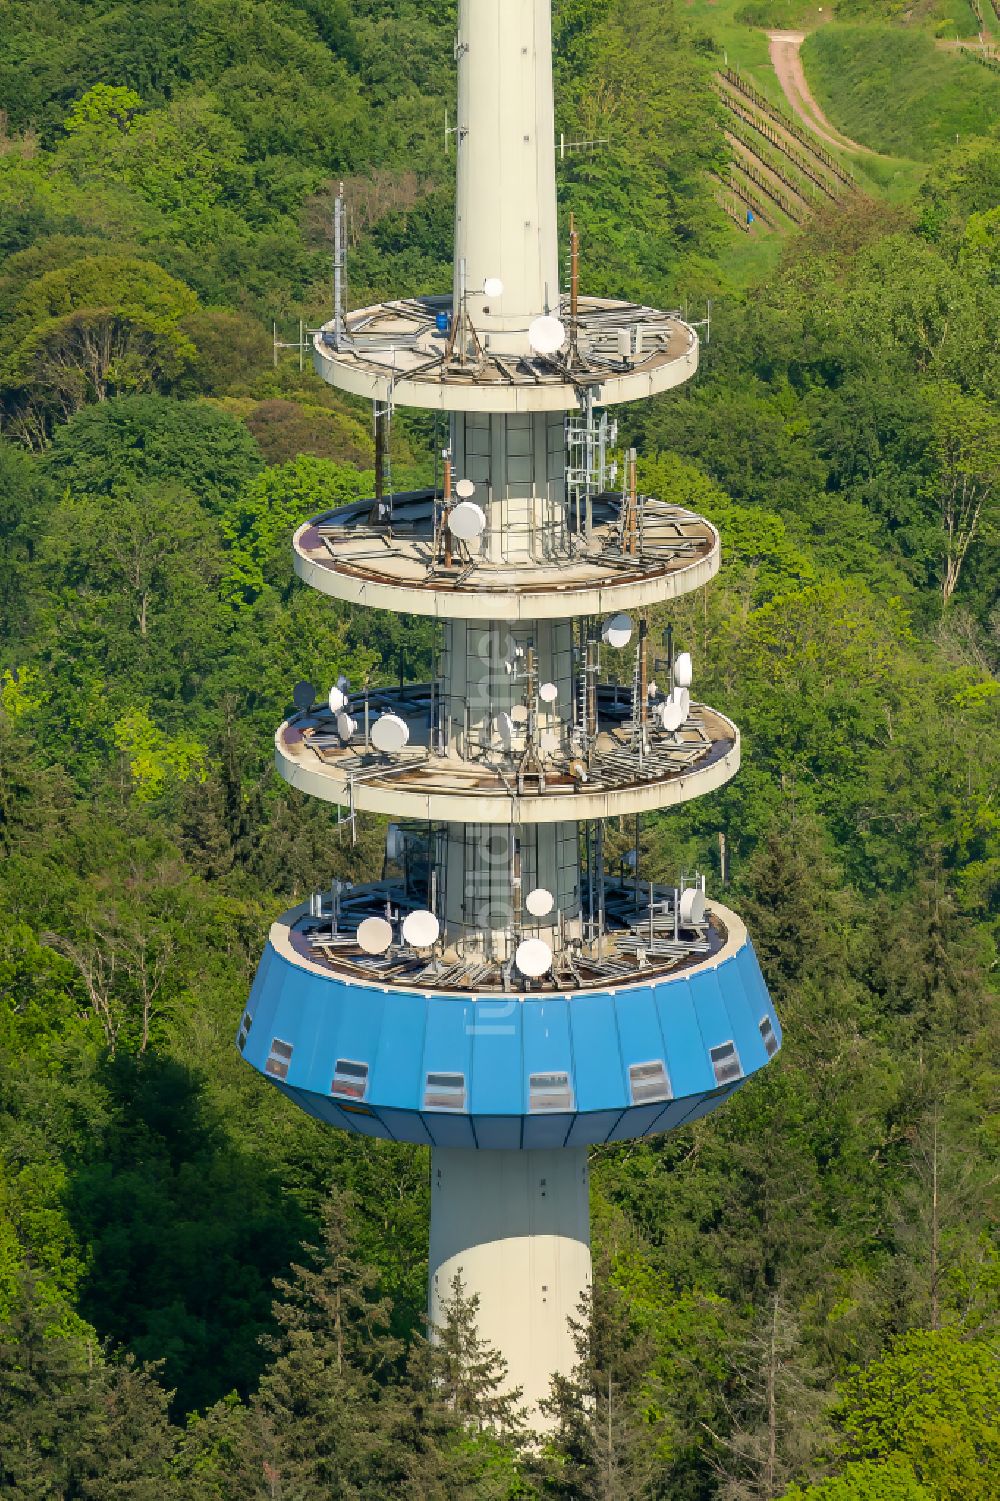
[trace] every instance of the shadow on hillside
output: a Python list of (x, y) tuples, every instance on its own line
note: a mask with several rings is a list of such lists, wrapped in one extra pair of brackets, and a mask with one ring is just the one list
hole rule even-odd
[(130, 1347), (143, 1360), (164, 1362), (160, 1380), (176, 1393), (175, 1410), (202, 1408), (234, 1389), (244, 1392), (253, 1387), (265, 1359), (259, 1337), (270, 1325), (272, 1283), (299, 1255), (302, 1242), (312, 1238), (313, 1225), (286, 1194), (278, 1175), (240, 1146), (212, 1110), (198, 1074), (175, 1061), (147, 1056), (141, 1063), (121, 1058), (103, 1064), (96, 1080), (108, 1109), (102, 1127), (91, 1137), (88, 1158), (73, 1174), (67, 1193), (69, 1213), (89, 1268), (80, 1292), (79, 1309), (105, 1339)]

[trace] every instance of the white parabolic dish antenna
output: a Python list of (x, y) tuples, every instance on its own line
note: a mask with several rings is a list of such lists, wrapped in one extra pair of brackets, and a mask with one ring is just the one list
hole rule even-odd
[(631, 618), (625, 614), (619, 614), (607, 620), (602, 629), (602, 638), (606, 644), (616, 649), (622, 649), (628, 645), (632, 637), (633, 625)]
[(533, 916), (539, 918), (547, 916), (552, 910), (554, 905), (554, 895), (546, 888), (539, 887), (531, 891), (525, 899), (526, 910)]
[(658, 710), (662, 727), (669, 732), (674, 732), (684, 724), (686, 716), (680, 704), (671, 695)]
[(336, 724), (338, 733), (342, 740), (349, 741), (353, 736), (357, 727), (356, 721), (346, 712), (342, 712), (338, 714)]
[(464, 500), (450, 511), (448, 522), (452, 535), (463, 541), (472, 541), (482, 536), (486, 526), (486, 516), (481, 507), (470, 501)]
[(690, 712), (690, 691), (685, 687), (675, 687), (671, 693), (669, 701), (676, 704), (682, 712), (685, 720)]
[(393, 931), (389, 922), (383, 918), (373, 917), (364, 920), (357, 929), (357, 942), (364, 952), (371, 955), (377, 955), (385, 953), (392, 943)]
[(387, 832), (386, 845), (386, 858), (391, 861), (398, 861), (403, 854), (404, 844), (402, 833), (398, 824), (390, 824)]
[(494, 299), (503, 296), (504, 292), (504, 283), (499, 277), (493, 276), (488, 276), (483, 283), (483, 294), (488, 298)]
[(566, 330), (564, 324), (557, 318), (547, 315), (538, 318), (531, 323), (528, 330), (529, 345), (534, 352), (543, 355), (554, 354), (561, 349), (566, 340)]
[(558, 697), (558, 688), (556, 684), (551, 682), (544, 682), (539, 689), (539, 696), (542, 701), (550, 704), (555, 702)]
[(334, 714), (339, 714), (347, 702), (347, 698), (344, 692), (339, 686), (336, 685), (331, 688), (329, 696), (329, 707)]
[(380, 716), (373, 726), (371, 733), (371, 740), (376, 749), (384, 753), (394, 753), (403, 749), (408, 743), (410, 736), (409, 727), (403, 719), (396, 715), (387, 713)]
[(547, 943), (538, 939), (527, 939), (520, 944), (515, 955), (515, 963), (521, 974), (528, 978), (539, 978), (550, 971), (552, 963), (552, 951)]
[(690, 688), (693, 680), (693, 665), (691, 655), (687, 653), (682, 653), (676, 659), (673, 672), (674, 682), (677, 687)]
[(688, 888), (681, 894), (680, 905), (680, 919), (682, 923), (691, 924), (700, 924), (705, 918), (705, 896), (699, 888)]
[(402, 935), (405, 942), (414, 948), (423, 949), (432, 947), (437, 941), (440, 934), (440, 924), (438, 918), (432, 912), (425, 910), (417, 910), (409, 914), (403, 924)]
[(461, 500), (469, 499), (475, 494), (475, 483), (468, 479), (462, 479), (455, 485), (456, 493)]

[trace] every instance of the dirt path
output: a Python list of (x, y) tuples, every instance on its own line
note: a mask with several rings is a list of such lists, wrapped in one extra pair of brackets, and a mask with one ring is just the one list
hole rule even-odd
[(806, 80), (800, 54), (800, 48), (806, 34), (796, 32), (769, 32), (770, 58), (779, 82), (793, 111), (812, 132), (833, 147), (867, 155), (879, 154), (840, 133), (819, 107), (810, 90)]

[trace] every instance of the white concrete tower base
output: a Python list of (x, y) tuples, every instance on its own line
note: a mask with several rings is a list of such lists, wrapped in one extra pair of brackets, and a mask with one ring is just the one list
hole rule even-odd
[(443, 1324), (454, 1276), (460, 1272), (467, 1295), (479, 1295), (479, 1336), (502, 1354), (507, 1363), (509, 1388), (520, 1387), (532, 1425), (543, 1430), (547, 1422), (538, 1411), (538, 1401), (548, 1396), (552, 1374), (570, 1374), (578, 1359), (568, 1321), (578, 1317), (580, 1300), (591, 1284), (589, 1185), (586, 1149), (499, 1151), (437, 1148), (432, 1151), (429, 1311), (432, 1323)]

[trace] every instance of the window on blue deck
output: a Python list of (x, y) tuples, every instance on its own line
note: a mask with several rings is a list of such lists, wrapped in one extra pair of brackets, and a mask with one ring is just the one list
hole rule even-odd
[(660, 1059), (631, 1065), (629, 1071), (632, 1103), (636, 1105), (660, 1101), (669, 1101), (672, 1097), (672, 1092), (664, 1061)]
[(426, 1081), (423, 1105), (425, 1109), (462, 1111), (466, 1110), (466, 1083), (464, 1074), (456, 1073), (429, 1072), (426, 1076)]
[(270, 1052), (265, 1065), (265, 1073), (271, 1076), (283, 1080), (287, 1078), (289, 1067), (293, 1052), (293, 1046), (285, 1041), (275, 1038), (272, 1042)]
[(725, 1086), (737, 1081), (743, 1077), (743, 1070), (735, 1044), (731, 1040), (710, 1049), (710, 1057), (718, 1086)]
[(565, 1112), (573, 1110), (573, 1098), (568, 1073), (540, 1073), (529, 1075), (529, 1111), (534, 1112), (556, 1111)]
[(331, 1095), (354, 1100), (364, 1100), (367, 1091), (369, 1068), (368, 1064), (340, 1058), (336, 1064), (331, 1090)]

